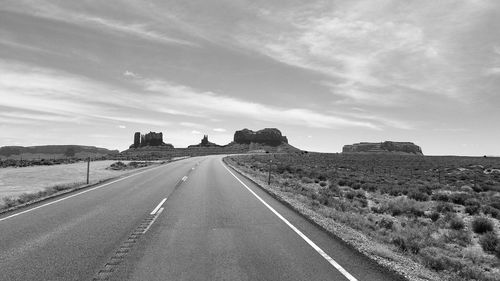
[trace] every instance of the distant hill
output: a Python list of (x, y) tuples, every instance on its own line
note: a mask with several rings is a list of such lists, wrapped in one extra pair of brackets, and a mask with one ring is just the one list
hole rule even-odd
[(52, 158), (73, 157), (82, 158), (91, 156), (92, 157), (98, 157), (110, 154), (116, 154), (120, 152), (117, 150), (110, 150), (93, 146), (71, 145), (46, 145), (42, 146), (31, 146), (27, 147), (19, 146), (8, 146), (0, 147), (0, 157), (4, 158), (21, 158), (25, 159), (46, 158)]
[(402, 153), (419, 155), (423, 155), (422, 151), (420, 147), (411, 142), (400, 142), (384, 141), (386, 142), (376, 143), (363, 142), (350, 145), (345, 145), (343, 148), (343, 153), (397, 153), (395, 154)]

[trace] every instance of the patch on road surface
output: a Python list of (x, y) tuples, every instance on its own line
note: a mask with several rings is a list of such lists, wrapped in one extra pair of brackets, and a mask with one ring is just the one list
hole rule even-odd
[(148, 231), (148, 230), (157, 218), (162, 212), (164, 208), (159, 208), (156, 212), (149, 214), (126, 240), (121, 244), (116, 252), (110, 257), (106, 263), (103, 268), (101, 268), (93, 279), (94, 281), (103, 280), (108, 280), (111, 275), (131, 250), (139, 238)]
[[(147, 232), (164, 209), (162, 206), (166, 201), (168, 197), (162, 200), (153, 210), (141, 223), (127, 239), (120, 245), (118, 249), (108, 260), (105, 265), (101, 268), (93, 279), (95, 281), (104, 280), (108, 280), (117, 268), (132, 249), (141, 236)], [(183, 177), (174, 187), (173, 192), (183, 183), (188, 179), (188, 175), (194, 170), (190, 169), (186, 176)], [(198, 162), (195, 167), (198, 166)]]

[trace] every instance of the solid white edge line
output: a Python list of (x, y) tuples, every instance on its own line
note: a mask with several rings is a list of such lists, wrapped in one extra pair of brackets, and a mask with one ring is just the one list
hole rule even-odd
[(161, 207), (167, 199), (168, 198), (164, 198), (153, 210), (150, 214), (151, 215), (152, 215), (156, 214)]
[(148, 231), (155, 221), (163, 211), (164, 209), (163, 207), (158, 210), (158, 211), (155, 215), (155, 216), (148, 226), (146, 227), (142, 233), (144, 234), (145, 233)]
[(67, 199), (72, 198), (85, 193), (104, 187), (123, 180), (136, 176), (143, 173), (157, 169), (163, 167), (163, 166), (153, 168), (149, 169), (118, 179), (111, 182), (100, 185), (99, 186), (84, 190), (84, 191), (68, 196), (51, 202), (23, 211), (0, 219), (0, 222), (20, 215), (23, 214), (33, 211), (40, 208), (54, 204), (63, 201)]
[(222, 163), (225, 169), (235, 178), (252, 194), (279, 218), (284, 222), (305, 241), (325, 259), (341, 273), (350, 281), (356, 281), (358, 280), (354, 277), (332, 258), (327, 254), (318, 246), (304, 234), (268, 204), (252, 190), (244, 183), (223, 163)]

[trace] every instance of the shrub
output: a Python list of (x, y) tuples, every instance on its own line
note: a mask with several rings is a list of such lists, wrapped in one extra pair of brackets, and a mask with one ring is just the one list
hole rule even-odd
[(417, 201), (427, 201), (429, 200), (429, 196), (425, 193), (420, 191), (411, 191), (408, 195), (408, 197)]
[(452, 230), (445, 234), (446, 241), (450, 243), (454, 243), (459, 245), (463, 247), (470, 245), (472, 240), (471, 236), (469, 231), (457, 230)]
[(377, 185), (375, 184), (369, 183), (365, 183), (361, 185), (361, 188), (367, 191), (371, 192), (375, 192), (377, 189)]
[(455, 217), (450, 220), (449, 225), (450, 228), (456, 230), (462, 230), (465, 226), (465, 225), (462, 219), (458, 217)]
[(494, 253), (497, 258), (500, 259), (500, 242), (495, 249)]
[(397, 236), (392, 239), (392, 243), (400, 250), (404, 252), (408, 250), (407, 249), (406, 240), (401, 236)]
[(398, 249), (404, 252), (408, 252), (412, 253), (417, 254), (425, 243), (423, 237), (424, 233), (420, 229), (412, 228), (406, 230), (402, 233), (397, 234), (392, 240), (393, 244), (398, 247)]
[(479, 201), (477, 199), (471, 198), (469, 198), (465, 200), (464, 205), (467, 206), (479, 206), (481, 205)]
[(472, 229), (475, 233), (482, 234), (484, 233), (493, 231), (493, 224), (488, 218), (482, 217), (476, 217), (472, 222)]
[(429, 216), (430, 219), (434, 222), (436, 222), (440, 217), (440, 216), (439, 212), (432, 212)]
[(356, 195), (356, 192), (351, 190), (349, 191), (346, 193), (345, 192), (345, 197), (348, 199), (352, 200)]
[(464, 211), (468, 214), (471, 215), (475, 215), (479, 213), (480, 207), (479, 205), (469, 205), (467, 206), (466, 206)]
[(436, 207), (436, 209), (439, 213), (443, 213), (443, 214), (451, 212), (455, 211), (454, 210), (452, 205), (448, 203), (444, 202), (440, 202)]
[(447, 261), (446, 257), (441, 254), (441, 250), (437, 248), (431, 247), (433, 248), (425, 248), (421, 251), (422, 263), (427, 267), (432, 269), (436, 271), (440, 271), (445, 269), (447, 266)]
[(500, 244), (500, 243), (499, 239), (495, 233), (490, 231), (480, 237), (479, 242), (479, 243), (484, 251), (493, 253)]
[(485, 214), (489, 214), (494, 218), (500, 218), (500, 210), (497, 209), (487, 205), (485, 207), (484, 205), (482, 209)]
[(17, 198), (18, 203), (22, 204), (27, 202), (32, 201), (37, 198), (40, 197), (35, 193), (24, 193), (20, 195), (18, 199)]
[(500, 210), (500, 201), (495, 201), (493, 202), (492, 202), (489, 204), (490, 206), (499, 210)]
[(339, 196), (340, 192), (340, 188), (336, 185), (334, 184), (330, 184), (329, 187), (329, 189), (332, 195)]
[(324, 181), (322, 181), (319, 183), (321, 187), (324, 187), (328, 184)]
[(304, 176), (301, 180), (302, 182), (307, 184), (308, 183), (312, 183), (314, 182), (311, 178)]
[(448, 194), (444, 193), (436, 193), (432, 195), (431, 199), (435, 201), (449, 202), (450, 201), (449, 198)]
[(452, 193), (450, 197), (451, 202), (461, 205), (465, 205), (466, 200), (469, 199), (469, 195), (466, 193)]
[(14, 206), (17, 205), (17, 200), (13, 198), (9, 197), (5, 197), (4, 199), (3, 197), (3, 207), (5, 208), (9, 208)]
[(342, 179), (338, 181), (338, 185), (341, 186), (346, 186), (347, 184), (346, 180)]
[(351, 187), (356, 190), (357, 190), (361, 188), (361, 184), (358, 182), (356, 182), (352, 184)]
[(384, 228), (390, 230), (393, 228), (393, 222), (394, 224), (393, 220), (386, 218), (382, 218), (378, 223), (378, 225), (382, 228)]

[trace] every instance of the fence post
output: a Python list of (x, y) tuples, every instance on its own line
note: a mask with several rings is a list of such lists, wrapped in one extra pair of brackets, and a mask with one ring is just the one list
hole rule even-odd
[(268, 180), (268, 185), (270, 185), (271, 181), (271, 170), (272, 160), (269, 160), (269, 165)]
[(90, 157), (88, 157), (87, 162), (87, 172), (86, 183), (89, 184), (89, 175), (90, 161)]

